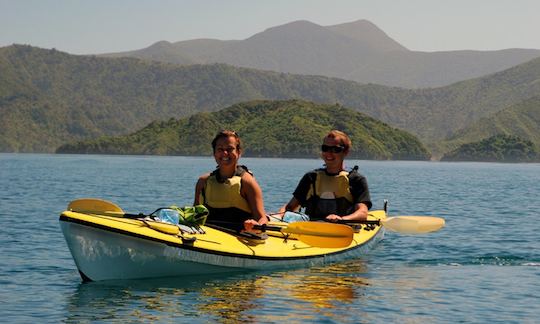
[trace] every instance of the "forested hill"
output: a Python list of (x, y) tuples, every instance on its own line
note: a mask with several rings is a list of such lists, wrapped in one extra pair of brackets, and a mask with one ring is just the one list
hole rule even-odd
[(0, 152), (52, 152), (60, 145), (68, 141), (86, 139), (106, 135), (127, 134), (153, 121), (184, 117), (202, 111), (215, 111), (236, 103), (257, 99), (302, 99), (319, 103), (340, 104), (417, 135), (424, 143), (434, 143), (475, 121), (540, 93), (540, 58), (508, 70), (478, 79), (458, 83), (444, 88), (413, 90), (400, 89), (316, 76), (301, 76), (214, 64), (186, 66), (143, 61), (131, 58), (107, 58), (71, 55), (54, 50), (45, 50), (28, 46), (15, 45), (0, 49)]
[(518, 103), (489, 116), (480, 119), (458, 132), (449, 140), (444, 142), (445, 147), (453, 149), (462, 144), (467, 143), (474, 142), (497, 135), (516, 136), (524, 140), (530, 141), (540, 148), (540, 95)]
[(453, 137), (446, 141), (441, 142), (440, 145), (446, 153), (442, 159), (449, 160), (517, 162), (523, 162), (540, 161), (540, 95), (521, 102), (487, 117), (481, 119), (460, 131)]
[(416, 137), (406, 132), (389, 126), (361, 113), (336, 105), (324, 105), (298, 100), (286, 101), (254, 101), (237, 104), (214, 113), (200, 113), (185, 118), (151, 123), (144, 128), (127, 136), (107, 137), (64, 145), (58, 149), (57, 153), (139, 154), (184, 155), (210, 155), (212, 151), (210, 143), (217, 132), (222, 129), (234, 129), (241, 135), (245, 149), (244, 156), (269, 157), (318, 157), (323, 136), (331, 129), (341, 129), (350, 135), (353, 143), (353, 148), (349, 156), (353, 158), (366, 159), (429, 160), (430, 154)]
[(471, 161), (494, 162), (540, 162), (540, 151), (536, 145), (531, 141), (512, 135), (497, 134), (486, 139), (480, 141), (464, 144), (452, 151), (444, 155), (441, 160), (446, 161)]

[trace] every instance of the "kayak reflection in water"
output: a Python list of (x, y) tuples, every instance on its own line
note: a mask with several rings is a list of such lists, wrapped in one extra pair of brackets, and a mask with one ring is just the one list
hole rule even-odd
[(352, 143), (348, 135), (338, 130), (332, 130), (324, 137), (321, 149), (321, 157), (325, 163), (325, 167), (308, 172), (304, 175), (297, 186), (290, 201), (280, 209), (280, 212), (291, 211), (296, 211), (301, 207), (305, 207), (305, 213), (309, 215), (311, 220), (325, 220), (335, 222), (343, 220), (366, 220), (368, 212), (372, 205), (366, 178), (357, 171), (359, 167), (355, 166), (351, 171), (346, 171), (344, 167), (344, 160), (351, 150)]
[(236, 229), (252, 230), (254, 225), (261, 225), (268, 222), (265, 213), (262, 192), (259, 185), (250, 171), (245, 166), (237, 164), (242, 152), (242, 141), (236, 132), (228, 130), (222, 130), (215, 137), (212, 142), (213, 154), (218, 167), (213, 172), (204, 174), (198, 179), (195, 190), (194, 205), (203, 204), (210, 211), (206, 222)]

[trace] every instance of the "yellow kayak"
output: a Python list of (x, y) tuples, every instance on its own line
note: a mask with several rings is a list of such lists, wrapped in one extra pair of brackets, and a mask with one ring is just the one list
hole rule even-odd
[[(60, 225), (70, 251), (83, 281), (93, 281), (210, 274), (250, 270), (264, 270), (311, 266), (341, 261), (361, 256), (383, 237), (384, 231), (382, 226), (374, 224), (357, 224), (353, 226), (314, 222), (284, 223), (270, 223), (262, 235), (243, 234), (224, 229), (208, 226), (189, 228), (171, 224), (156, 222), (149, 219), (124, 217), (122, 210), (104, 211), (76, 211), (69, 208), (60, 215)], [(370, 217), (373, 221), (386, 219), (386, 213), (382, 210), (370, 211)]]

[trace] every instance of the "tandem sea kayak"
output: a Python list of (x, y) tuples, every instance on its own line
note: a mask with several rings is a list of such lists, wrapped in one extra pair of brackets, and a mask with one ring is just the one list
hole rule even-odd
[(91, 205), (87, 208), (73, 208), (81, 205), (74, 201), (69, 205), (67, 210), (61, 213), (59, 220), (64, 237), (83, 281), (98, 281), (224, 273), (251, 270), (267, 270), (306, 267), (342, 261), (358, 257), (370, 250), (384, 235), (384, 228), (376, 222), (386, 220), (386, 212), (382, 210), (370, 211), (369, 217), (372, 221), (367, 224), (344, 225), (318, 222), (270, 223), (262, 235), (251, 235), (209, 225), (189, 227), (157, 222), (142, 215), (135, 215), (141, 217), (128, 217), (118, 206), (106, 201), (95, 199), (82, 199), (82, 206)]

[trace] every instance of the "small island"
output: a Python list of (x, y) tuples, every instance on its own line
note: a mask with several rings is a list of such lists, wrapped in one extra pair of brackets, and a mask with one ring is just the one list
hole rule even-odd
[(446, 154), (442, 157), (441, 161), (464, 161), (499, 162), (540, 162), (540, 152), (533, 142), (523, 139), (517, 136), (499, 134), (477, 142), (464, 144), (452, 151)]

